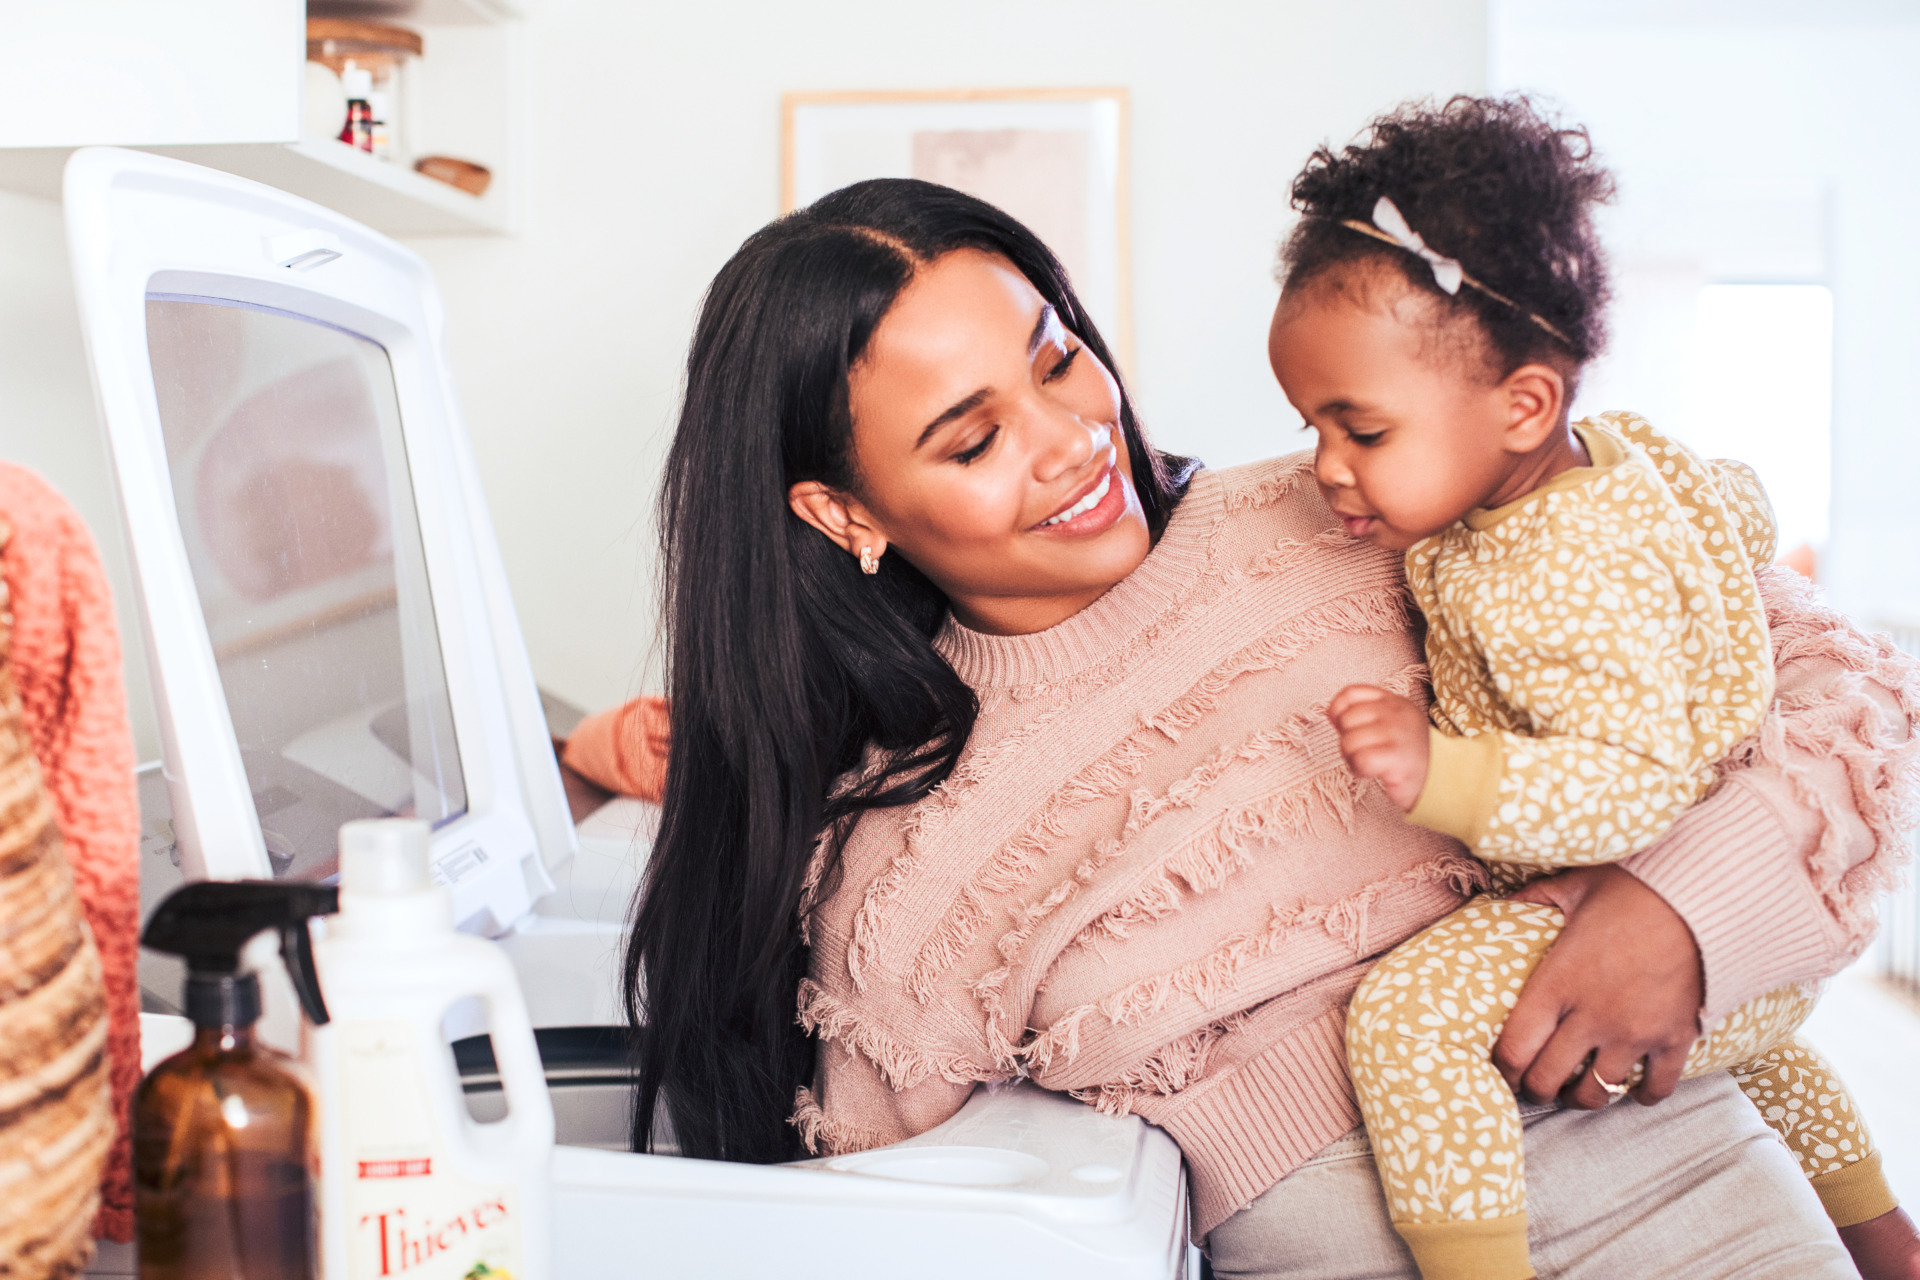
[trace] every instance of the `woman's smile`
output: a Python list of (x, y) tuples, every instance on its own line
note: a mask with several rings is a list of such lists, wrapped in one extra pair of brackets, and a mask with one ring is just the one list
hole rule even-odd
[(1125, 485), (1117, 470), (1118, 449), (1109, 444), (1105, 452), (1105, 464), (1097, 475), (1081, 486), (1078, 496), (1036, 527), (1051, 536), (1079, 537), (1102, 532), (1113, 525), (1126, 508)]

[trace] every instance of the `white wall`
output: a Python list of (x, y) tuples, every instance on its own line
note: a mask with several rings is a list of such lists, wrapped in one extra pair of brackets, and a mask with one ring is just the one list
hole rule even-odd
[[(1263, 355), (1275, 247), (1286, 224), (1285, 185), (1317, 142), (1348, 137), (1372, 114), (1412, 95), (1480, 89), (1487, 41), (1483, 0), (1387, 0), (1366, 7), (1286, 0), (1175, 6), (1152, 0), (983, 0), (961, 7), (846, 0), (804, 5), (763, 0), (687, 5), (634, 4), (619, 0), (528, 0), (520, 83), (527, 104), (522, 232), (513, 238), (414, 241), (433, 263), (450, 307), (452, 360), (536, 671), (543, 684), (590, 707), (612, 703), (643, 686), (654, 611), (651, 507), (659, 461), (672, 425), (685, 346), (703, 286), (744, 236), (778, 213), (779, 99), (783, 90), (1124, 84), (1131, 90), (1135, 391), (1155, 440), (1222, 466), (1303, 446)], [(98, 530), (111, 527), (111, 508), (52, 207), (0, 198), (0, 455), (31, 460), (69, 490)]]
[(101, 427), (97, 417), (67, 260), (61, 210), (55, 202), (0, 192), (0, 458), (30, 467), (56, 484), (87, 522), (100, 548), (119, 610), (127, 681), (139, 757), (144, 760), (159, 757), (158, 735), (132, 596), (132, 582)]
[(1822, 282), (1834, 291), (1831, 531), (1820, 575), (1835, 603), (1870, 624), (1920, 616), (1920, 305), (1920, 239), (1912, 229), (1920, 201), (1920, 147), (1912, 130), (1920, 105), (1920, 9), (1897, 0), (1831, 0), (1819, 6), (1759, 0), (1502, 0), (1493, 19), (1494, 81), (1498, 86), (1545, 90), (1591, 128), (1597, 144), (1620, 177), (1620, 203), (1608, 227), (1626, 288), (1616, 315), (1616, 367), (1595, 386), (1652, 414), (1678, 402), (1685, 343), (1658, 328), (1699, 286), (1712, 280)]
[(652, 634), (651, 501), (658, 462), (672, 424), (685, 343), (703, 286), (742, 239), (778, 212), (779, 98), (784, 90), (1124, 84), (1132, 91), (1132, 187), (1136, 394), (1156, 441), (1224, 465), (1301, 447), (1263, 354), (1275, 249), (1285, 221), (1285, 185), (1316, 142), (1351, 135), (1371, 114), (1408, 96), (1481, 87), (1486, 35), (1481, 0), (1395, 0), (1361, 7), (1291, 0), (1172, 5), (1156, 0), (981, 0), (962, 7), (841, 0), (828, 4), (637, 5), (542, 0), (526, 31), (531, 172), (523, 235), (511, 241), (424, 244), (450, 300), (454, 361), (536, 668), (549, 686), (593, 706), (633, 690)]

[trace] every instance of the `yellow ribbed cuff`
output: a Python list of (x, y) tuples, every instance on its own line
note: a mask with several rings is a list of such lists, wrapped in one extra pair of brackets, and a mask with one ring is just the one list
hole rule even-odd
[(1471, 849), (1478, 843), (1496, 806), (1504, 757), (1504, 745), (1499, 734), (1491, 732), (1458, 738), (1430, 728), (1430, 757), (1426, 781), (1413, 809), (1407, 815), (1410, 822), (1459, 839)]
[(1509, 1217), (1438, 1222), (1394, 1222), (1394, 1227), (1411, 1250), (1423, 1280), (1531, 1280), (1535, 1275), (1527, 1250), (1527, 1214), (1523, 1211)]
[(1880, 1154), (1876, 1149), (1858, 1161), (1831, 1172), (1814, 1177), (1810, 1180), (1835, 1228), (1857, 1225), (1891, 1212), (1898, 1207), (1898, 1200), (1887, 1181), (1881, 1165)]

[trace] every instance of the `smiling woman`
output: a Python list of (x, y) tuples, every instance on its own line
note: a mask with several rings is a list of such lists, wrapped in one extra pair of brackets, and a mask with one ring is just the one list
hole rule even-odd
[[(647, 1144), (663, 1097), (682, 1152), (763, 1162), (797, 1154), (800, 1142), (787, 1122), (795, 1089), (811, 1076), (812, 1041), (794, 1021), (793, 994), (807, 967), (798, 910), (817, 842), (843, 841), (862, 812), (917, 800), (950, 774), (975, 722), (975, 696), (932, 645), (951, 612), (989, 629), (1039, 629), (1076, 611), (1137, 565), (1170, 515), (1192, 467), (1147, 445), (1107, 349), (1053, 255), (1022, 225), (986, 203), (931, 183), (894, 179), (855, 184), (749, 238), (710, 287), (689, 356), (686, 398), (663, 484), (660, 508), (674, 727), (663, 814), (626, 964), (627, 1001), (640, 1037), (635, 1143)], [(1092, 508), (1064, 516), (1104, 485)]]

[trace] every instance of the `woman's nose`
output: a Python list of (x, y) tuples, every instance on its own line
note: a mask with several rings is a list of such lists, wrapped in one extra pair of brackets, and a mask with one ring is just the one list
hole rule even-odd
[(1074, 416), (1049, 416), (1049, 421), (1041, 429), (1043, 441), (1038, 451), (1036, 470), (1045, 478), (1050, 479), (1084, 469), (1094, 457), (1105, 452), (1111, 445), (1111, 427), (1105, 424), (1090, 424)]

